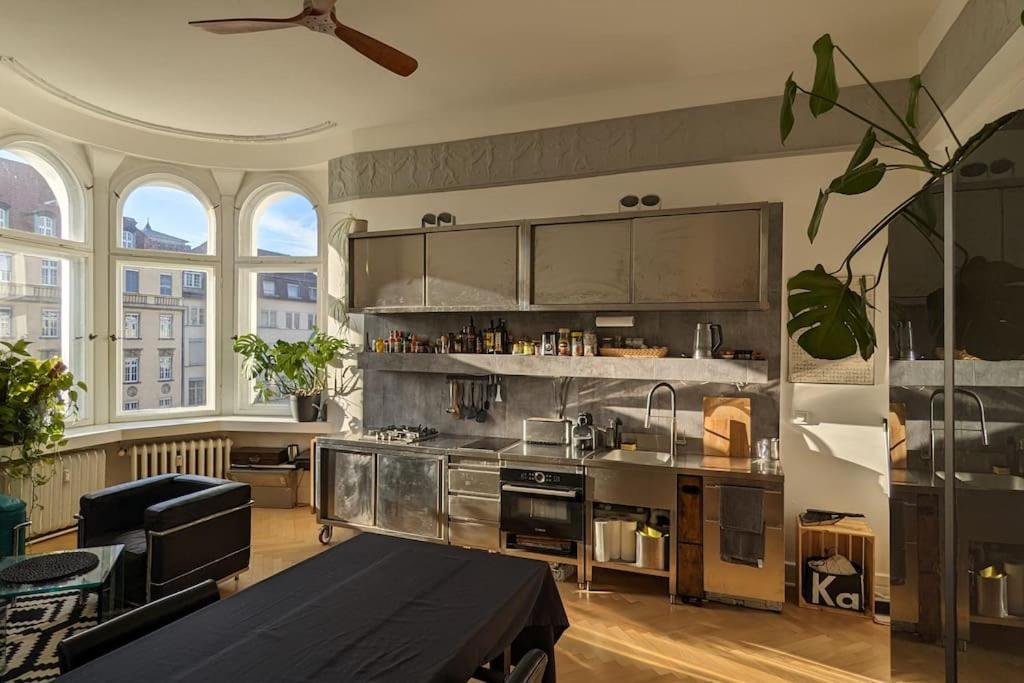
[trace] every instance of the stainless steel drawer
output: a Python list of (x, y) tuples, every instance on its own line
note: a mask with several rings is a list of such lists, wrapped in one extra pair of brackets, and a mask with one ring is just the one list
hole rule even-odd
[(454, 545), (498, 551), (500, 536), (498, 525), (483, 524), (459, 521), (449, 521), (449, 543)]
[(496, 498), (489, 498), (459, 495), (450, 495), (449, 500), (449, 516), (453, 519), (471, 520), (497, 523), (499, 519), (500, 507), (500, 500)]
[(448, 474), (448, 487), (450, 492), (455, 492), (495, 496), (499, 495), (499, 473), (497, 469), (492, 470), (471, 468), (449, 467)]

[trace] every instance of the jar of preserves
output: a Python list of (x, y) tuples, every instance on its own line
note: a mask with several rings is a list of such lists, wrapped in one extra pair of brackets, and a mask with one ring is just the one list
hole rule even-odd
[(582, 331), (572, 331), (571, 336), (571, 355), (577, 357), (584, 356), (583, 334)]
[(570, 330), (567, 328), (560, 328), (558, 332), (559, 335), (558, 340), (558, 356), (571, 356), (570, 337)]
[(592, 330), (587, 330), (583, 336), (583, 355), (589, 357), (598, 356), (598, 347), (597, 336)]

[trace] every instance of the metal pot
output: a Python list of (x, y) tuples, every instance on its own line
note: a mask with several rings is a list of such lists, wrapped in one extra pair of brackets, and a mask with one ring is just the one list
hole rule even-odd
[(314, 422), (319, 421), (321, 404), (320, 397), (308, 396), (298, 396), (292, 395), (290, 398), (290, 406), (293, 419), (299, 422)]

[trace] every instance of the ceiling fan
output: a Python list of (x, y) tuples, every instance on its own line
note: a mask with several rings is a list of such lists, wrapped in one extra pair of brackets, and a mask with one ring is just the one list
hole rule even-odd
[(302, 26), (313, 31), (335, 36), (372, 61), (401, 76), (409, 76), (417, 69), (418, 63), (415, 59), (390, 46), (345, 25), (338, 21), (334, 9), (337, 0), (304, 0), (303, 12), (293, 17), (287, 18), (237, 18), (218, 20), (189, 21), (189, 24), (216, 34), (236, 34), (280, 29)]

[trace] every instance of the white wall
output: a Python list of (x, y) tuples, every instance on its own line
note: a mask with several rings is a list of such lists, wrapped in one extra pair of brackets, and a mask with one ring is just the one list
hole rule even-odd
[[(805, 231), (818, 187), (846, 167), (848, 152), (672, 169), (555, 182), (401, 197), (357, 200), (331, 205), (330, 212), (350, 212), (369, 221), (371, 230), (417, 226), (422, 213), (446, 210), (455, 214), (461, 223), (616, 211), (618, 198), (625, 194), (658, 193), (665, 208), (761, 201), (783, 202), (784, 217), (783, 279), (820, 261), (830, 266), (842, 258), (852, 243), (883, 214), (915, 189), (919, 179), (910, 174), (894, 175), (879, 189), (863, 198), (837, 198), (829, 208), (818, 242), (810, 246)], [(879, 538), (879, 571), (886, 574), (888, 565), (887, 461), (881, 423), (888, 408), (886, 323), (887, 295), (884, 286), (878, 291), (879, 350), (876, 355), (876, 384), (869, 387), (790, 385), (783, 368), (781, 392), (782, 447), (786, 477), (787, 538), (791, 557), (794, 545), (793, 518), (808, 506), (866, 513)], [(876, 244), (857, 262), (858, 272), (875, 273), (884, 244)], [(793, 410), (811, 411), (815, 426), (797, 427), (790, 423)], [(782, 321), (783, 349), (787, 347)]]

